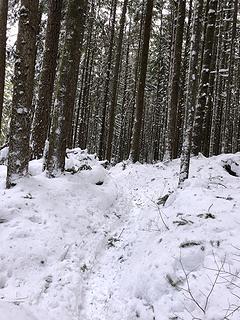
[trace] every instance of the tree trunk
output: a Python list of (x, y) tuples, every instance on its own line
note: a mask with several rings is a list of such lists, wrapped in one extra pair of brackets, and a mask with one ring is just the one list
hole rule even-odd
[(147, 0), (146, 8), (146, 12), (144, 24), (143, 39), (142, 51), (140, 67), (140, 74), (136, 99), (136, 112), (133, 130), (131, 149), (129, 158), (135, 163), (135, 162), (139, 161), (140, 153), (141, 138), (141, 134), (143, 119), (144, 101), (145, 87), (147, 68), (148, 61), (149, 45), (151, 29), (152, 18), (153, 8), (153, 4), (154, 0)]
[(57, 63), (58, 48), (59, 36), (61, 24), (61, 20), (62, 0), (49, 0), (48, 3), (48, 18), (46, 34), (44, 55), (43, 58), (43, 63), (40, 78), (38, 95), (36, 105), (34, 118), (33, 125), (32, 138), (33, 158), (41, 158), (43, 154), (44, 145), (47, 138), (48, 131), (50, 119), (50, 115), (52, 100)]
[(126, 146), (127, 139), (125, 139), (126, 134), (127, 120), (127, 114), (130, 105), (128, 101), (130, 99), (129, 96), (128, 86), (129, 82), (130, 72), (129, 63), (130, 43), (131, 39), (130, 35), (130, 31), (132, 26), (132, 22), (130, 18), (128, 30), (127, 43), (125, 61), (125, 67), (123, 79), (124, 79), (123, 90), (123, 95), (121, 105), (121, 113), (120, 130), (119, 135), (118, 152), (118, 162), (122, 161), (124, 158)]
[(192, 21), (193, 9), (193, 0), (190, 0), (189, 4), (188, 13), (188, 21), (186, 29), (186, 35), (184, 51), (183, 58), (181, 74), (180, 80), (178, 104), (177, 124), (176, 143), (178, 147), (178, 151), (177, 156), (181, 153), (183, 140), (184, 122), (185, 103), (186, 97), (187, 81), (188, 73), (187, 75), (189, 63), (191, 34)]
[[(91, 83), (92, 63), (93, 63), (92, 59), (93, 51), (92, 40), (93, 28), (92, 30), (93, 23), (93, 19), (89, 19), (89, 24), (88, 33), (84, 63), (84, 69), (85, 69), (83, 81), (81, 90), (82, 90), (81, 98), (79, 101), (79, 111), (80, 117), (78, 135), (78, 145), (81, 149), (85, 149), (86, 148), (87, 138), (87, 117), (89, 109), (88, 103), (89, 97), (89, 91)], [(93, 14), (93, 9), (92, 7), (92, 13), (90, 14)]]
[(193, 28), (191, 42), (190, 60), (188, 76), (187, 95), (186, 99), (185, 120), (184, 137), (183, 142), (180, 167), (179, 186), (181, 187), (186, 179), (188, 178), (189, 172), (190, 157), (191, 151), (192, 137), (192, 133), (194, 116), (194, 112), (196, 104), (197, 99), (198, 79), (199, 70), (198, 63), (201, 36), (202, 24), (203, 0), (198, 0), (195, 5), (194, 16)]
[(111, 160), (112, 150), (112, 145), (114, 129), (115, 117), (115, 112), (117, 105), (117, 100), (118, 96), (117, 95), (120, 65), (121, 61), (122, 49), (123, 36), (126, 17), (127, 8), (128, 0), (124, 0), (122, 12), (120, 22), (120, 28), (119, 32), (117, 48), (116, 59), (114, 70), (113, 78), (112, 95), (110, 111), (109, 120), (109, 124), (108, 137), (107, 144), (106, 159), (110, 161)]
[(208, 20), (205, 41), (205, 46), (203, 56), (203, 63), (200, 82), (200, 89), (197, 107), (195, 113), (194, 125), (193, 132), (193, 152), (196, 156), (202, 149), (202, 127), (203, 123), (204, 115), (206, 111), (207, 99), (209, 91), (209, 85), (210, 71), (212, 59), (212, 55), (214, 42), (215, 26), (216, 22), (217, 8), (218, 0), (211, 0), (209, 4), (208, 16)]
[[(233, 130), (232, 143), (232, 153), (239, 151), (240, 144), (239, 137), (239, 133), (240, 113), (240, 59), (238, 59), (237, 68), (236, 73), (237, 71), (236, 82), (236, 87), (237, 85), (236, 92), (236, 104), (234, 112)], [(240, 57), (240, 42), (239, 40), (238, 49), (238, 54)]]
[(141, 13), (140, 23), (139, 30), (138, 41), (137, 52), (135, 60), (134, 71), (134, 81), (133, 94), (132, 103), (128, 105), (131, 107), (130, 110), (130, 117), (128, 127), (127, 142), (128, 140), (127, 147), (127, 157), (129, 156), (131, 149), (131, 141), (133, 134), (134, 118), (135, 112), (136, 98), (138, 81), (139, 77), (140, 62), (142, 43), (142, 37), (144, 25), (144, 16), (145, 0), (142, 0)]
[(7, 22), (8, 4), (8, 0), (0, 0), (0, 136), (1, 134), (1, 124), (3, 107), (4, 93), (5, 72), (6, 56), (6, 38)]
[(237, 30), (238, 3), (238, 0), (234, 0), (232, 8), (232, 33), (230, 41), (230, 46), (229, 55), (227, 63), (228, 71), (228, 75), (226, 85), (226, 103), (224, 111), (224, 120), (222, 124), (223, 126), (222, 153), (232, 152), (232, 138), (233, 122), (230, 115), (233, 108), (232, 98), (233, 92), (233, 83), (234, 67), (235, 49)]
[(111, 24), (111, 32), (110, 39), (108, 56), (107, 63), (106, 79), (105, 84), (103, 101), (102, 112), (102, 119), (100, 135), (99, 148), (99, 158), (101, 161), (104, 157), (105, 153), (105, 144), (106, 126), (106, 122), (107, 108), (109, 92), (110, 77), (112, 62), (112, 57), (114, 44), (115, 26), (116, 20), (116, 16), (117, 0), (112, 0), (112, 5), (111, 20), (110, 18)]
[(166, 150), (165, 159), (173, 159), (177, 157), (178, 150), (177, 141), (177, 129), (178, 131), (177, 124), (178, 113), (179, 91), (179, 86), (181, 70), (182, 56), (182, 49), (184, 29), (185, 14), (186, 4), (186, 0), (179, 0), (177, 22), (175, 38), (174, 47), (173, 61), (172, 72), (172, 76), (170, 82), (170, 94), (168, 108), (167, 138), (166, 146)]
[(218, 28), (217, 37), (217, 45), (215, 70), (214, 85), (213, 92), (214, 92), (212, 120), (211, 127), (210, 143), (209, 150), (209, 156), (217, 155), (219, 151), (220, 143), (221, 122), (222, 112), (221, 104), (220, 102), (221, 82), (220, 78), (221, 58), (223, 54), (222, 45), (223, 41), (224, 27), (223, 29), (224, 14), (222, 5), (219, 2), (218, 9), (218, 21), (219, 19), (217, 30)]
[(26, 175), (28, 172), (28, 167), (30, 152), (29, 142), (30, 138), (31, 117), (32, 101), (33, 94), (34, 72), (35, 61), (36, 39), (38, 24), (38, 5), (39, 1), (23, 0), (21, 2), (18, 31), (16, 50), (16, 59), (14, 75), (14, 80), (12, 106), (12, 111), (10, 129), (9, 154), (8, 160), (7, 179), (6, 184), (7, 188), (14, 186), (19, 178)]
[(83, 37), (84, 33), (87, 4), (87, 0), (70, 0), (68, 6), (66, 21), (66, 32), (65, 41), (57, 85), (56, 99), (55, 99), (49, 143), (49, 153), (47, 163), (48, 177), (55, 177), (64, 171), (65, 163), (65, 158), (66, 148), (70, 134), (72, 130), (72, 120), (76, 93), (79, 67)]
[(210, 152), (210, 146), (211, 134), (213, 118), (213, 106), (215, 92), (214, 91), (214, 86), (216, 75), (217, 63), (218, 39), (218, 28), (215, 28), (214, 39), (214, 40), (211, 63), (209, 80), (208, 93), (203, 121), (202, 128), (203, 135), (202, 136), (202, 151), (205, 156), (209, 156)]

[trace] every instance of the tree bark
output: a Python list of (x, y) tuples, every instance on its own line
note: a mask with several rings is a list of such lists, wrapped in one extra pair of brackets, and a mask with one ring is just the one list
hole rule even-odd
[(99, 148), (99, 159), (101, 160), (104, 158), (105, 154), (105, 145), (106, 125), (107, 108), (109, 92), (110, 77), (112, 62), (112, 57), (114, 44), (115, 26), (116, 20), (116, 16), (117, 0), (112, 0), (112, 5), (111, 20), (111, 31), (109, 47), (107, 63), (106, 79), (105, 84), (103, 101), (102, 112), (102, 119), (100, 135)]
[(201, 36), (202, 24), (203, 0), (197, 0), (196, 4), (195, 4), (193, 28), (191, 42), (190, 59), (188, 76), (187, 95), (186, 99), (185, 120), (184, 134), (182, 150), (181, 157), (180, 172), (179, 181), (179, 187), (181, 187), (186, 179), (188, 178), (189, 172), (190, 157), (191, 153), (192, 135), (193, 124), (194, 116), (194, 112), (196, 104), (197, 99), (198, 79), (199, 70), (198, 63), (199, 52), (200, 46), (199, 47)]
[(47, 163), (47, 173), (49, 177), (55, 177), (65, 170), (65, 155), (69, 137), (72, 130), (72, 121), (77, 85), (80, 59), (85, 26), (85, 22), (87, 7), (87, 0), (70, 0), (68, 5), (66, 21), (66, 31), (65, 42), (61, 62), (59, 74), (59, 78), (57, 82), (57, 90), (52, 119), (52, 123), (49, 144), (49, 151)]
[(233, 132), (232, 133), (233, 127), (233, 122), (231, 118), (231, 110), (233, 106), (232, 100), (233, 90), (234, 61), (235, 55), (235, 44), (237, 33), (237, 27), (238, 5), (238, 0), (234, 0), (232, 8), (232, 33), (230, 41), (230, 50), (228, 59), (227, 63), (228, 71), (228, 75), (226, 83), (226, 104), (224, 110), (223, 118), (224, 120), (222, 124), (223, 128), (222, 133), (222, 153), (232, 152), (232, 139), (231, 139)]
[[(88, 105), (89, 99), (89, 93), (91, 84), (91, 80), (93, 64), (92, 58), (94, 49), (92, 44), (93, 30), (93, 22), (94, 16), (89, 20), (88, 27), (88, 34), (85, 53), (84, 64), (84, 76), (81, 89), (82, 91), (79, 101), (78, 105), (79, 109), (78, 119), (79, 123), (78, 138), (78, 146), (82, 149), (86, 149), (87, 139), (87, 129), (88, 125), (87, 120), (89, 112), (90, 106)], [(95, 14), (94, 13), (94, 8), (92, 3), (91, 15)], [(79, 118), (80, 114), (80, 120)]]
[(204, 115), (206, 111), (207, 99), (209, 91), (209, 82), (211, 65), (212, 59), (212, 55), (214, 42), (215, 26), (216, 22), (217, 8), (218, 0), (211, 0), (209, 4), (208, 17), (207, 27), (205, 41), (205, 46), (203, 56), (203, 63), (200, 82), (200, 89), (197, 107), (195, 113), (194, 125), (193, 132), (193, 152), (196, 156), (202, 149), (202, 127), (203, 123)]
[(57, 64), (58, 46), (61, 23), (62, 0), (48, 0), (48, 18), (46, 34), (44, 55), (43, 58), (43, 63), (40, 77), (39, 88), (36, 105), (34, 119), (33, 123), (32, 138), (32, 146), (33, 158), (41, 158), (43, 154), (44, 145), (47, 138), (50, 121), (50, 115), (56, 70)]
[(221, 123), (222, 113), (222, 109), (220, 101), (221, 84), (220, 75), (221, 64), (223, 52), (222, 48), (224, 29), (224, 14), (222, 5), (219, 2), (218, 7), (218, 20), (219, 20), (217, 28), (217, 46), (216, 55), (215, 60), (216, 58), (215, 71), (213, 92), (214, 92), (212, 119), (210, 140), (209, 153), (210, 157), (219, 153), (220, 141)]
[(178, 113), (179, 91), (179, 86), (181, 70), (182, 56), (182, 49), (184, 29), (185, 14), (186, 4), (186, 0), (179, 0), (178, 9), (178, 13), (176, 30), (174, 48), (172, 72), (172, 76), (170, 82), (170, 92), (168, 108), (167, 138), (166, 145), (166, 150), (165, 159), (173, 159), (177, 157), (178, 150), (177, 141), (177, 129), (178, 131), (177, 124)]
[(115, 112), (117, 105), (117, 101), (118, 95), (117, 95), (120, 65), (121, 61), (122, 50), (122, 46), (126, 16), (128, 0), (124, 0), (122, 12), (120, 22), (120, 28), (119, 32), (117, 48), (116, 59), (113, 75), (113, 79), (112, 94), (109, 119), (109, 124), (108, 137), (107, 144), (106, 159), (110, 161), (111, 160), (112, 150), (113, 135), (114, 131), (115, 116)]
[(28, 171), (28, 166), (30, 154), (30, 148), (29, 143), (30, 137), (31, 115), (33, 91), (34, 75), (35, 59), (36, 41), (36, 37), (38, 25), (38, 7), (39, 1), (22, 0), (21, 4), (19, 20), (17, 41), (16, 50), (16, 58), (14, 76), (13, 96), (12, 103), (12, 109), (10, 129), (9, 152), (7, 174), (6, 187), (9, 188), (15, 185), (20, 177), (27, 175)]
[(0, 135), (1, 133), (1, 124), (3, 107), (4, 95), (4, 88), (5, 76), (6, 56), (6, 38), (7, 22), (8, 4), (8, 0), (0, 0)]
[(134, 124), (130, 155), (129, 157), (131, 161), (135, 162), (139, 161), (140, 153), (141, 137), (141, 133), (143, 121), (144, 100), (145, 88), (146, 78), (148, 59), (149, 47), (151, 28), (153, 9), (153, 4), (154, 0), (147, 0), (146, 8), (146, 12), (144, 24), (143, 39), (142, 51), (140, 67), (140, 74), (139, 78), (137, 94), (136, 99), (136, 111)]
[(188, 84), (187, 84), (189, 60), (190, 54), (190, 48), (192, 20), (192, 16), (194, 12), (193, 7), (193, 0), (190, 0), (189, 4), (188, 13), (188, 22), (186, 28), (186, 35), (184, 51), (183, 58), (181, 75), (180, 80), (178, 104), (177, 125), (176, 143), (178, 147), (178, 152), (177, 156), (181, 153), (183, 140), (184, 122), (185, 103), (186, 97), (186, 91)]

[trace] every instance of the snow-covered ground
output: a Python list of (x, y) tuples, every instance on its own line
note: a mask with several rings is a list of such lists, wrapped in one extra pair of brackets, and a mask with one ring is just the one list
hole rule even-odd
[[(240, 175), (240, 153), (233, 155), (224, 155), (208, 159), (201, 157), (192, 159), (190, 179), (185, 183), (183, 190), (177, 189), (179, 160), (152, 165), (130, 164), (119, 164), (109, 170), (105, 169), (95, 158), (79, 150), (69, 153), (66, 174), (56, 179), (49, 179), (41, 171), (41, 161), (32, 161), (30, 165), (30, 177), (23, 179), (17, 186), (10, 190), (5, 189), (6, 166), (0, 165), (0, 320), (135, 320), (189, 320), (196, 319), (207, 320), (240, 319), (240, 177), (229, 174), (235, 172)], [(227, 164), (228, 171), (223, 167)]]

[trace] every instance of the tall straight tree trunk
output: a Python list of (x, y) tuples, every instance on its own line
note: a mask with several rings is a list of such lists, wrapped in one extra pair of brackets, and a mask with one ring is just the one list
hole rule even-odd
[(230, 117), (232, 101), (233, 85), (234, 66), (235, 48), (235, 44), (237, 32), (237, 27), (238, 5), (238, 0), (234, 0), (233, 2), (232, 11), (232, 29), (231, 42), (229, 56), (227, 63), (228, 70), (228, 74), (226, 86), (227, 93), (226, 100), (226, 105), (224, 111), (224, 116), (223, 127), (222, 152), (228, 153), (227, 152), (232, 152), (232, 134), (231, 130), (233, 125), (233, 121), (231, 121), (231, 117)]
[(72, 120), (76, 93), (80, 60), (85, 25), (85, 21), (87, 9), (87, 0), (70, 0), (68, 4), (66, 23), (66, 31), (65, 40), (58, 80), (57, 85), (56, 99), (55, 99), (49, 143), (49, 153), (47, 163), (48, 177), (55, 177), (64, 171), (65, 163), (65, 158), (66, 148), (70, 134), (72, 130)]
[(206, 34), (208, 22), (208, 18), (209, 4), (211, 0), (206, 0), (204, 12), (204, 20), (202, 42), (201, 54), (200, 63), (200, 72), (202, 72), (203, 60), (204, 53), (205, 47)]
[(214, 81), (214, 85), (213, 92), (214, 92), (212, 120), (211, 127), (210, 143), (209, 150), (209, 155), (211, 156), (219, 154), (221, 125), (222, 111), (220, 100), (221, 94), (220, 95), (221, 89), (221, 85), (220, 75), (221, 63), (223, 52), (222, 48), (224, 29), (224, 12), (222, 4), (218, 3), (218, 20), (219, 20), (217, 28), (217, 42), (216, 61)]
[(134, 124), (130, 155), (129, 157), (134, 163), (139, 161), (140, 153), (141, 137), (141, 133), (143, 121), (144, 100), (145, 88), (146, 78), (148, 59), (149, 47), (151, 28), (153, 9), (153, 4), (154, 0), (147, 0), (146, 8), (146, 12), (144, 24), (143, 38), (142, 51), (140, 65), (140, 74), (139, 78), (137, 94), (136, 99), (136, 111)]
[(90, 47), (88, 55), (89, 53), (88, 61), (89, 59), (86, 78), (84, 86), (83, 101), (82, 109), (83, 113), (81, 116), (81, 121), (78, 136), (78, 146), (83, 149), (87, 148), (88, 136), (88, 131), (89, 125), (90, 115), (92, 112), (92, 108), (89, 104), (90, 95), (90, 91), (92, 83), (93, 60), (94, 53), (92, 47), (91, 49)]
[(177, 125), (178, 113), (179, 91), (179, 85), (181, 72), (182, 54), (182, 49), (184, 29), (185, 16), (186, 4), (186, 0), (179, 0), (178, 9), (177, 23), (176, 27), (174, 47), (174, 52), (172, 60), (173, 65), (172, 68), (172, 76), (170, 82), (170, 92), (168, 110), (167, 136), (166, 146), (166, 150), (165, 159), (173, 159), (177, 157), (178, 149), (177, 140), (177, 132), (178, 130)]
[[(77, 110), (78, 116), (79, 127), (78, 134), (78, 146), (82, 149), (86, 149), (87, 137), (87, 117), (89, 109), (90, 109), (88, 104), (89, 100), (89, 94), (91, 83), (91, 76), (92, 72), (93, 64), (92, 58), (94, 49), (92, 44), (93, 32), (94, 8), (92, 2), (92, 7), (90, 15), (93, 16), (89, 20), (87, 32), (86, 49), (83, 66), (84, 70), (84, 76), (81, 89), (82, 90), (78, 105), (79, 110)], [(80, 120), (79, 118), (80, 115)]]
[(124, 158), (125, 150), (127, 139), (124, 139), (127, 132), (126, 128), (126, 124), (127, 114), (129, 107), (128, 98), (129, 100), (129, 93), (128, 89), (130, 70), (129, 63), (130, 43), (131, 39), (130, 34), (132, 26), (132, 22), (130, 18), (128, 29), (127, 42), (126, 48), (125, 65), (124, 78), (123, 76), (124, 81), (123, 90), (123, 95), (121, 105), (121, 121), (119, 137), (118, 150), (118, 162), (122, 161)]
[(30, 146), (29, 146), (31, 122), (31, 115), (33, 91), (36, 44), (36, 37), (38, 25), (38, 7), (39, 1), (22, 0), (21, 4), (19, 20), (17, 41), (16, 50), (16, 59), (14, 75), (13, 97), (12, 102), (12, 109), (10, 129), (9, 151), (7, 175), (7, 179), (6, 184), (7, 188), (14, 186), (19, 178), (26, 175), (28, 172), (28, 166), (30, 154)]
[(195, 113), (194, 125), (193, 132), (193, 152), (196, 156), (202, 149), (202, 127), (203, 123), (204, 115), (206, 111), (207, 101), (209, 90), (210, 68), (211, 70), (212, 57), (214, 41), (215, 29), (217, 9), (218, 0), (210, 0), (209, 4), (208, 17), (207, 27), (205, 39), (205, 46), (203, 56), (203, 60), (201, 76), (200, 83), (200, 89), (197, 107)]
[(56, 70), (57, 62), (58, 48), (59, 36), (61, 24), (61, 20), (62, 0), (48, 0), (48, 18), (46, 34), (44, 55), (43, 58), (43, 63), (40, 77), (39, 86), (39, 90), (37, 98), (34, 119), (33, 123), (32, 138), (33, 157), (38, 159), (42, 157), (44, 147), (48, 132), (50, 115)]
[[(85, 79), (86, 69), (87, 56), (85, 53), (85, 56), (82, 68), (80, 80), (80, 89), (77, 106), (76, 107), (76, 115), (74, 135), (74, 139), (73, 144), (74, 148), (77, 146), (79, 146), (81, 147), (80, 143), (78, 140), (78, 145), (77, 144), (78, 137), (80, 133), (81, 129), (82, 113), (81, 105), (82, 101), (83, 92)], [(80, 114), (80, 110), (81, 112), (81, 117)], [(80, 125), (79, 123), (80, 121)]]
[(188, 178), (190, 161), (192, 138), (192, 134), (194, 115), (195, 105), (196, 107), (197, 96), (199, 67), (198, 66), (200, 46), (199, 46), (201, 38), (202, 22), (203, 0), (197, 0), (195, 4), (194, 17), (193, 27), (192, 34), (191, 42), (190, 59), (188, 76), (187, 93), (186, 101), (185, 118), (185, 124), (183, 142), (180, 167), (179, 186), (181, 187), (184, 181)]
[(136, 98), (138, 81), (139, 77), (140, 61), (141, 53), (142, 41), (142, 37), (144, 25), (144, 15), (145, 1), (147, 0), (143, 0), (142, 3), (141, 10), (141, 14), (139, 30), (138, 43), (136, 56), (135, 60), (134, 71), (134, 81), (133, 94), (132, 103), (128, 105), (132, 106), (131, 107), (130, 118), (128, 129), (128, 139), (127, 137), (128, 145), (127, 156), (129, 156), (131, 149), (131, 141), (133, 133), (134, 119), (135, 112)]
[(1, 124), (3, 107), (4, 93), (5, 72), (6, 58), (6, 38), (7, 22), (8, 4), (8, 0), (0, 0), (0, 135), (1, 133)]
[(85, 117), (85, 136), (84, 143), (84, 145), (86, 149), (89, 141), (90, 129), (90, 120), (92, 119), (93, 115), (93, 109), (89, 102), (91, 99), (91, 90), (93, 82), (93, 62), (94, 52), (91, 53), (90, 67), (88, 80), (87, 87), (86, 101), (87, 109), (86, 107), (87, 111)]
[(189, 62), (189, 58), (191, 30), (192, 23), (193, 5), (193, 0), (190, 0), (189, 4), (188, 13), (188, 21), (186, 29), (186, 35), (184, 52), (183, 57), (182, 67), (180, 81), (178, 104), (177, 122), (177, 126), (176, 143), (178, 147), (178, 154), (181, 153), (183, 139), (184, 115), (184, 111), (187, 82), (187, 74)]
[(118, 96), (117, 95), (120, 65), (121, 61), (122, 51), (122, 46), (126, 16), (128, 0), (124, 0), (122, 12), (120, 22), (120, 27), (118, 39), (116, 58), (115, 66), (114, 68), (112, 92), (111, 104), (110, 108), (109, 123), (108, 137), (107, 144), (106, 159), (110, 161), (111, 160), (112, 150), (113, 135), (114, 131), (115, 116), (115, 112), (117, 105), (117, 100)]
[(94, 50), (93, 45), (95, 38), (94, 22), (96, 17), (95, 6), (95, 0), (92, 0), (91, 5), (91, 9), (89, 9), (88, 17), (88, 21), (86, 21), (86, 29), (87, 35), (86, 44), (86, 48), (82, 65), (82, 71), (80, 81), (80, 91), (77, 105), (75, 111), (76, 116), (75, 117), (75, 124), (74, 131), (73, 146), (77, 146), (85, 150), (87, 141), (86, 132), (86, 126), (87, 128), (86, 119), (86, 110), (88, 102), (88, 97), (90, 89), (91, 70), (92, 70), (94, 63), (93, 56), (94, 58)]
[(105, 84), (103, 101), (102, 112), (102, 119), (100, 135), (99, 146), (99, 158), (102, 160), (105, 154), (105, 145), (106, 125), (107, 106), (108, 104), (109, 90), (110, 78), (112, 62), (113, 49), (114, 45), (115, 25), (116, 21), (116, 16), (117, 0), (112, 0), (111, 18), (110, 21), (111, 27), (111, 31), (109, 47), (107, 63), (106, 79)]
[(78, 145), (81, 149), (85, 149), (86, 147), (86, 122), (87, 106), (88, 108), (87, 101), (88, 89), (89, 85), (90, 69), (90, 60), (91, 50), (89, 46), (87, 40), (87, 47), (84, 64), (84, 70), (85, 68), (84, 76), (83, 87), (81, 96), (81, 100), (79, 100), (80, 106), (81, 106), (80, 121), (78, 135)]
[(216, 71), (218, 67), (217, 64), (218, 39), (218, 29), (216, 26), (215, 31), (214, 38), (214, 42), (212, 54), (211, 65), (210, 70), (211, 70), (209, 78), (208, 96), (207, 98), (205, 111), (203, 120), (202, 129), (203, 134), (202, 137), (202, 151), (205, 156), (209, 156), (210, 152), (210, 144), (212, 127), (214, 111), (213, 112), (214, 106), (215, 105), (213, 105), (215, 92), (214, 91), (214, 87), (216, 75)]
[[(240, 59), (238, 59), (238, 61), (236, 71), (237, 71), (236, 84), (237, 88), (236, 89), (236, 95), (235, 93), (236, 99), (236, 104), (234, 112), (233, 130), (232, 143), (232, 153), (238, 152), (240, 144), (239, 141), (239, 133), (240, 113)], [(239, 40), (238, 49), (238, 54), (240, 57), (240, 42)]]

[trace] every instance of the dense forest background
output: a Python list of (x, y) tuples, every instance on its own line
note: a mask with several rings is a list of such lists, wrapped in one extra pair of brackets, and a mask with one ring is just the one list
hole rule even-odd
[[(181, 157), (180, 186), (188, 176), (190, 155), (198, 155), (200, 151), (205, 156), (239, 152), (240, 140), (240, 35), (238, 7), (238, 0), (110, 0), (51, 0), (47, 1), (15, 0), (0, 0), (0, 113), (1, 145), (8, 148), (8, 164), (7, 187), (13, 186), (18, 178), (27, 174), (29, 160), (45, 156), (44, 165), (49, 177), (55, 177), (64, 170), (66, 148), (81, 148), (97, 154), (101, 160), (108, 159), (112, 164), (128, 159), (134, 161), (151, 162)], [(17, 30), (16, 44), (6, 38)]]

